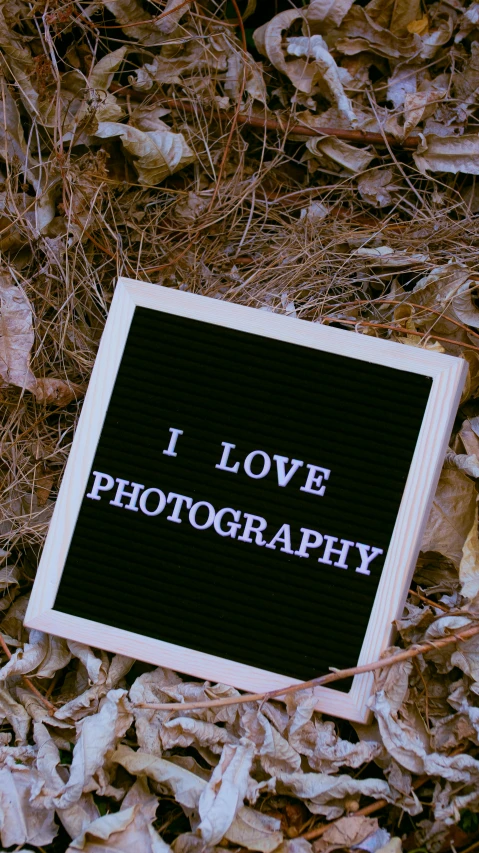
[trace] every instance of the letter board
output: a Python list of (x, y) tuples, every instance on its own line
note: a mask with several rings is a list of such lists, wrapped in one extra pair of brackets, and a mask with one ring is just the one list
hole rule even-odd
[[(376, 659), (391, 640), (392, 620), (401, 613), (466, 373), (465, 360), (154, 285), (119, 279), (26, 615), (26, 625), (247, 690), (271, 690)], [(332, 687), (317, 688), (319, 709), (357, 721), (365, 720), (373, 675), (366, 673)]]

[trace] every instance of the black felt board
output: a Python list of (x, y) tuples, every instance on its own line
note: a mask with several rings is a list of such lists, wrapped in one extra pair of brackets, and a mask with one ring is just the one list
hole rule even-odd
[[(165, 520), (171, 506), (156, 518), (110, 506), (111, 492), (98, 502), (84, 497), (56, 600), (54, 609), (303, 680), (322, 674), (330, 668), (356, 665), (431, 387), (430, 378), (153, 310), (137, 307), (91, 470), (209, 502), (217, 509), (228, 506), (266, 518), (271, 538), (284, 522), (290, 523), (294, 549), (299, 547), (301, 527), (383, 548), (385, 554), (371, 562), (371, 576), (319, 563), (313, 552), (308, 560), (218, 535), (213, 529), (195, 530), (186, 519), (179, 525)], [(236, 445), (229, 464), (258, 449), (332, 469), (324, 497), (301, 492), (307, 470), (300, 469), (285, 488), (278, 488), (274, 464), (265, 479), (251, 480), (242, 469), (235, 475), (217, 470), (225, 441)], [(182, 430), (175, 458), (166, 456), (171, 426)]]

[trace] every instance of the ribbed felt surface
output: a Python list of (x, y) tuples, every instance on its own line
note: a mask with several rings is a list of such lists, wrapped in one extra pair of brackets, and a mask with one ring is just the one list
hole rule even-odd
[[(293, 549), (299, 549), (302, 527), (387, 550), (431, 385), (430, 378), (137, 307), (92, 469), (144, 485), (210, 502), (217, 510), (227, 506), (264, 517), (269, 525), (263, 536), (269, 541), (285, 521), (291, 526)], [(355, 572), (359, 554), (347, 570), (317, 562), (323, 548), (306, 559), (218, 535), (213, 529), (194, 530), (183, 511), (181, 525), (166, 520), (172, 505), (155, 518), (109, 505), (115, 492), (105, 492), (99, 502), (84, 497), (54, 609), (301, 679), (315, 677), (331, 668), (355, 665), (362, 643), (385, 557), (372, 561), (370, 577)], [(241, 467), (237, 475), (215, 469), (222, 456), (221, 441), (236, 444), (229, 462), (243, 461), (253, 449), (305, 462), (286, 487), (278, 487), (275, 463), (265, 479), (251, 479)], [(306, 462), (332, 469), (324, 497), (299, 491), (307, 478)], [(171, 426), (182, 430), (175, 459), (162, 454), (169, 444)], [(198, 512), (198, 522), (206, 521), (206, 511)]]

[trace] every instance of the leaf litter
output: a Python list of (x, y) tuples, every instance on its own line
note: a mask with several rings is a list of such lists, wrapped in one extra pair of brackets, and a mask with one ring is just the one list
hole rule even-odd
[[(0, 538), (0, 842), (3, 849), (106, 853), (136, 849), (150, 853), (202, 853), (222, 850), (291, 853), (441, 851), (473, 850), (479, 839), (479, 638), (454, 639), (479, 621), (479, 543), (476, 481), (479, 475), (479, 186), (479, 4), (454, 0), (377, 2), (318, 0), (256, 4), (255, 0), (103, 0), (93, 3), (0, 1), (0, 392), (2, 400)], [(375, 674), (371, 724), (353, 726), (315, 712), (314, 688), (238, 705), (235, 688), (190, 680), (175, 673), (24, 628), (22, 618), (118, 274), (267, 310), (459, 356), (468, 361), (468, 378), (405, 610), (397, 625), (397, 643)]]

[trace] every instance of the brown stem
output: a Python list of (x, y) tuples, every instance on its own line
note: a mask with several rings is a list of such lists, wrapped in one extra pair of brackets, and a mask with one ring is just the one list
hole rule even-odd
[(402, 661), (410, 659), (434, 649), (442, 648), (455, 642), (461, 642), (479, 633), (479, 625), (471, 625), (463, 629), (441, 638), (418, 645), (411, 646), (410, 648), (371, 663), (332, 672), (308, 681), (292, 685), (286, 688), (281, 688), (268, 692), (248, 694), (209, 701), (205, 700), (196, 702), (172, 703), (137, 703), (136, 707), (165, 711), (183, 711), (243, 704), (258, 701), (263, 701), (277, 697), (281, 697), (302, 690), (327, 684), (360, 674), (382, 669)]
[[(299, 124), (290, 124), (286, 121), (241, 113), (236, 114), (228, 111), (220, 111), (199, 103), (203, 115), (210, 120), (226, 119), (234, 121), (238, 124), (247, 125), (273, 131), (278, 131), (287, 135), (293, 134), (306, 137), (316, 137), (329, 136), (366, 145), (372, 144), (384, 147), (388, 144), (393, 147), (411, 149), (417, 148), (421, 141), (419, 136), (410, 136), (403, 140), (399, 140), (391, 135), (365, 131), (331, 127), (313, 128), (307, 125)], [(197, 114), (197, 106), (189, 101), (159, 96), (153, 96), (154, 102), (160, 102), (170, 108), (178, 111), (181, 109), (192, 114)], [(113, 82), (110, 87), (111, 91), (118, 93), (124, 91), (126, 87)], [(152, 96), (142, 94), (138, 92), (130, 92), (132, 98), (141, 101)]]
[(409, 594), (414, 596), (430, 606), (441, 610), (444, 612), (449, 612), (449, 608), (441, 603), (432, 600), (423, 595), (416, 591), (409, 589)]

